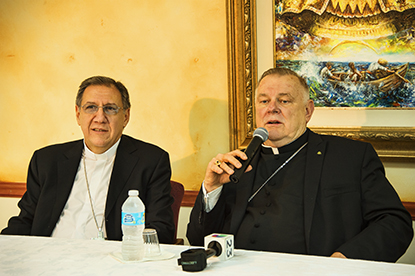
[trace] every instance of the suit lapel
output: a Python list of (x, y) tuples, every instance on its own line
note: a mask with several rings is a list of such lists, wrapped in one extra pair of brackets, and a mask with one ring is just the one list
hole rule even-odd
[(116, 155), (114, 163), (114, 167), (112, 173), (108, 193), (105, 212), (105, 216), (107, 219), (111, 211), (114, 207), (116, 202), (124, 188), (127, 183), (127, 181), (131, 174), (139, 159), (138, 155), (131, 154), (137, 150), (135, 147), (125, 135), (123, 135), (120, 142)]
[(56, 200), (52, 212), (52, 220), (54, 220), (56, 224), (67, 201), (74, 183), (77, 172), (82, 155), (83, 147), (83, 143), (81, 139), (75, 143), (73, 147), (65, 152), (63, 152), (63, 157), (61, 161), (59, 161), (57, 166), (58, 170), (57, 184), (55, 186), (55, 195)]
[(309, 139), (307, 154), (304, 188), (304, 217), (305, 235), (307, 250), (309, 253), (310, 239), (310, 235), (312, 222), (316, 200), (317, 195), (320, 183), (320, 178), (325, 154), (326, 142), (323, 141), (320, 136), (312, 132), (310, 132), (308, 141)]

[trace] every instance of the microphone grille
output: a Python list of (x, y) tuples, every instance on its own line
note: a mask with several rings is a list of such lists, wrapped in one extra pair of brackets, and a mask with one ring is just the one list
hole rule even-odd
[(261, 138), (264, 142), (265, 141), (267, 140), (269, 135), (268, 131), (264, 128), (262, 127), (260, 127), (256, 129), (253, 134), (253, 137), (257, 136)]

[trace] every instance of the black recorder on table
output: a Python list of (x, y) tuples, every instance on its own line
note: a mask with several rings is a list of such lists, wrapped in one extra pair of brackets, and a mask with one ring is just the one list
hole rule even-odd
[(205, 237), (204, 241), (205, 245), (204, 249), (200, 248), (196, 248), (187, 250), (181, 253), (181, 257), (178, 261), (178, 264), (181, 265), (184, 271), (202, 271), (206, 267), (208, 258), (215, 256), (222, 261), (228, 260), (234, 256), (234, 239), (233, 235), (223, 234), (212, 234)]

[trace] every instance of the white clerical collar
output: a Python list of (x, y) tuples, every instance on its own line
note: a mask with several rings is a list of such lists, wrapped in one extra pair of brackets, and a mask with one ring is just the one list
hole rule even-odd
[(262, 144), (263, 147), (266, 148), (270, 148), (273, 152), (274, 155), (278, 155), (279, 153), (279, 152), (278, 148), (265, 145), (266, 144)]
[[(278, 155), (279, 153), (279, 151), (277, 147), (274, 147), (268, 146), (264, 144), (261, 145), (265, 148), (269, 148), (272, 149), (274, 155)], [(287, 144), (288, 145), (296, 141), (302, 136), (304, 135), (304, 134), (307, 130), (307, 128), (306, 128), (302, 135), (295, 140)], [(284, 146), (286, 146), (285, 144)]]
[(101, 154), (97, 154), (91, 151), (86, 145), (84, 139), (84, 152), (85, 156), (87, 159), (98, 160), (107, 160), (112, 158), (115, 156), (118, 146), (120, 142), (121, 138), (113, 145), (113, 146), (103, 153)]

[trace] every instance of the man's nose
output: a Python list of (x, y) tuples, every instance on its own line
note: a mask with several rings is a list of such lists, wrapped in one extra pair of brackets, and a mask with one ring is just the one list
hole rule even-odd
[(99, 122), (103, 122), (107, 121), (106, 113), (104, 111), (103, 107), (99, 107), (96, 113), (95, 114), (94, 120)]
[(271, 101), (268, 106), (268, 110), (267, 108), (268, 113), (279, 113), (280, 111), (278, 104), (278, 102), (276, 101)]

